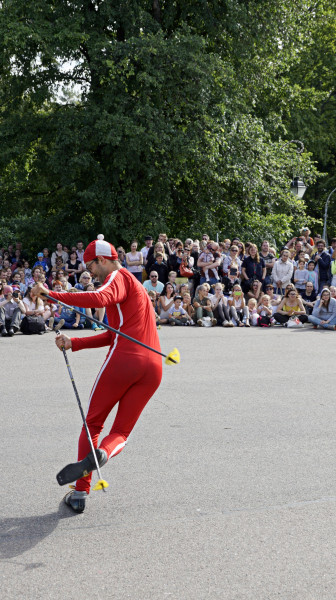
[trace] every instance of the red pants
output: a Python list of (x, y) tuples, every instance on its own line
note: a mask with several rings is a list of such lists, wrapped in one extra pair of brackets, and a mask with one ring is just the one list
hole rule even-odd
[[(149, 357), (147, 352), (143, 355), (124, 354), (115, 351), (112, 356), (111, 348), (99, 373), (91, 393), (89, 408), (86, 420), (92, 439), (94, 447), (98, 447), (98, 438), (103, 428), (104, 422), (115, 405), (119, 402), (117, 413), (110, 433), (102, 440), (99, 447), (107, 452), (109, 458), (118, 454), (127, 443), (127, 439), (135, 425), (143, 409), (160, 384), (162, 375), (162, 358)], [(91, 450), (85, 430), (84, 425), (79, 438), (78, 451), (78, 460), (82, 460)], [(90, 492), (91, 475), (80, 479), (76, 483), (76, 490)]]

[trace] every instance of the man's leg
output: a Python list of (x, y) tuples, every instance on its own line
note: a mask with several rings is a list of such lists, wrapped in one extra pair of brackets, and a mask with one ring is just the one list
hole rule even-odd
[(0, 334), (3, 335), (7, 335), (7, 330), (5, 324), (5, 312), (3, 307), (1, 307), (0, 310)]
[(21, 314), (22, 314), (18, 306), (16, 309), (15, 309), (10, 322), (10, 330), (11, 328), (14, 332), (15, 333), (20, 329), (21, 319)]
[[(115, 405), (123, 399), (131, 389), (132, 403), (127, 403), (127, 409), (129, 413), (126, 418), (122, 411), (122, 419), (123, 429), (115, 436), (114, 426), (111, 431), (116, 439), (116, 446), (122, 445), (118, 451), (113, 453), (110, 443), (107, 455), (110, 453), (117, 454), (125, 445), (127, 436), (133, 427), (144, 407), (159, 385), (162, 375), (162, 366), (161, 359), (150, 359), (148, 355), (131, 357), (127, 355), (117, 354), (110, 351), (109, 355), (103, 365), (97, 378), (91, 394), (90, 403), (86, 420), (92, 439), (94, 447), (98, 447), (98, 438), (107, 417)], [(78, 452), (78, 462), (67, 466), (60, 473), (65, 472), (64, 483), (68, 483), (77, 479), (76, 490), (90, 492), (91, 472), (88, 476), (82, 477), (83, 470), (88, 470), (86, 462), (83, 467), (79, 463), (84, 462), (91, 450), (84, 426), (79, 437)], [(93, 457), (87, 462), (95, 468)], [(115, 424), (120, 422), (120, 415), (118, 422), (119, 408), (115, 422)], [(103, 445), (101, 450), (106, 451)], [(131, 369), (129, 360), (132, 362)], [(72, 474), (76, 475), (71, 479)]]

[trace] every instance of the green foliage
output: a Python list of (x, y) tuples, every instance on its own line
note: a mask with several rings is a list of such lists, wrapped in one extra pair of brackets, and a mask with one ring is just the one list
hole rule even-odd
[[(3, 151), (0, 157), (0, 243), (12, 235), (20, 236), (27, 248), (56, 243), (60, 236), (68, 243), (79, 237), (88, 240), (102, 231), (112, 241), (128, 244), (132, 238), (164, 230), (182, 236), (221, 231), (225, 235), (240, 234), (257, 240), (268, 237), (278, 244), (310, 219), (320, 219), (324, 195), (314, 183), (320, 171), (334, 174), (334, 71), (335, 10), (329, 1), (318, 2), (313, 10), (305, 1), (273, 0), (192, 2), (183, 0), (131, 1), (124, 3), (101, 2), (97, 0), (43, 1), (3, 0), (0, 15), (0, 141)], [(308, 151), (302, 155), (299, 170), (310, 187), (308, 206), (288, 192), (291, 176), (298, 167), (296, 149), (285, 142), (294, 137), (303, 140)], [(326, 53), (318, 33), (322, 25)], [(324, 70), (321, 83), (319, 65)]]

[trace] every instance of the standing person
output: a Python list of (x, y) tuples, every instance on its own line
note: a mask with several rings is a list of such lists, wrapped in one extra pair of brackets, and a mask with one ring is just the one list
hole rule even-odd
[(290, 258), (290, 251), (286, 248), (281, 251), (279, 260), (276, 261), (272, 270), (272, 274), (273, 284), (275, 292), (279, 291), (280, 294), (284, 294), (285, 287), (290, 283), (292, 277), (293, 271), (293, 264)]
[(272, 270), (274, 266), (275, 262), (275, 257), (270, 251), (270, 245), (268, 241), (265, 239), (262, 243), (261, 248), (260, 255), (263, 259), (265, 263), (266, 267), (266, 276), (264, 282), (264, 286), (263, 284), (264, 292), (266, 289), (266, 285), (270, 283), (271, 281)]
[(244, 260), (242, 264), (241, 275), (242, 273), (242, 288), (243, 292), (247, 294), (250, 289), (251, 285), (254, 280), (259, 280), (262, 284), (266, 276), (266, 268), (265, 263), (263, 258), (259, 256), (258, 247), (254, 244), (250, 244), (247, 251), (247, 256)]
[[(56, 338), (56, 343), (59, 349), (77, 351), (82, 349), (109, 346), (107, 356), (96, 380), (90, 396), (90, 403), (86, 419), (100, 467), (110, 458), (118, 454), (124, 447), (143, 409), (160, 384), (162, 376), (162, 361), (161, 356), (108, 330), (94, 337), (70, 338), (63, 334)], [(68, 304), (74, 302), (80, 307), (87, 308), (92, 306), (105, 307), (109, 324), (113, 327), (160, 352), (160, 347), (153, 310), (147, 293), (140, 283), (126, 269), (122, 268), (118, 260), (118, 255), (113, 245), (104, 240), (93, 240), (86, 249), (84, 255), (87, 270), (103, 284), (96, 292), (59, 293), (51, 292), (52, 297)], [(75, 490), (70, 491), (65, 498), (65, 503), (76, 512), (83, 512), (90, 487), (92, 472), (96, 467), (84, 426), (79, 437), (78, 462), (67, 466), (60, 474), (63, 484), (76, 480)], [(107, 417), (117, 403), (118, 410), (111, 430), (98, 445), (98, 438)], [(49, 292), (39, 284), (33, 291), (40, 295)]]
[(330, 282), (330, 269), (331, 257), (329, 253), (326, 249), (326, 245), (324, 240), (320, 239), (316, 242), (317, 249), (316, 253), (312, 255), (312, 259), (315, 263), (315, 268), (318, 272), (319, 286), (319, 294), (322, 289), (328, 286)]
[(51, 258), (51, 263), (53, 267), (57, 266), (56, 261), (57, 257), (62, 259), (62, 264), (65, 264), (68, 259), (68, 254), (63, 250), (63, 246), (59, 241), (56, 245), (56, 251), (53, 252)]
[(82, 262), (78, 258), (76, 250), (72, 250), (70, 253), (69, 259), (66, 263), (65, 267), (65, 271), (69, 276), (69, 282), (73, 287), (77, 284), (79, 277), (83, 270)]
[(126, 254), (126, 265), (128, 270), (137, 278), (140, 283), (142, 283), (143, 256), (141, 252), (137, 250), (138, 244), (135, 239), (131, 244), (131, 251)]
[(148, 235), (144, 237), (145, 245), (141, 250), (140, 250), (142, 254), (143, 258), (142, 277), (142, 282), (146, 280), (147, 276), (146, 272), (145, 267), (147, 263), (147, 257), (149, 250), (152, 246), (153, 242), (153, 240), (152, 236)]

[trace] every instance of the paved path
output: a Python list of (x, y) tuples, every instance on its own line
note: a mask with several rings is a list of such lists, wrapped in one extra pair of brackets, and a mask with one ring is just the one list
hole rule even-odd
[[(145, 410), (125, 450), (104, 468), (103, 475), (111, 484), (107, 493), (93, 492), (84, 515), (74, 515), (60, 502), (65, 491), (56, 484), (55, 473), (75, 456), (81, 420), (62, 354), (54, 347), (52, 335), (0, 339), (1, 373), (1, 444), (2, 448), (1, 523), (1, 598), (32, 600), (124, 599), (141, 600), (334, 600), (336, 596), (335, 565), (336, 488), (335, 473), (336, 436), (335, 379), (336, 333), (305, 330), (161, 328), (162, 351), (170, 351), (176, 344), (182, 354), (179, 367), (165, 367), (162, 386)], [(88, 393), (105, 353), (104, 348), (69, 355), (83, 404), (87, 403)]]

